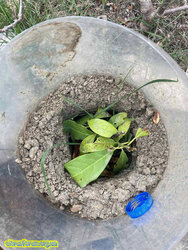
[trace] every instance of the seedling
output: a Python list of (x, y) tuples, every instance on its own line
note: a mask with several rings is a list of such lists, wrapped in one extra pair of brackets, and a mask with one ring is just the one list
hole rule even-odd
[(147, 130), (138, 129), (135, 136), (132, 139), (132, 135), (130, 132), (130, 127), (132, 119), (128, 118), (126, 112), (121, 112), (116, 114), (112, 116), (107, 112), (102, 112), (100, 107), (97, 112), (94, 119), (87, 115), (76, 121), (70, 120), (66, 120), (63, 124), (63, 129), (64, 133), (69, 133), (73, 141), (77, 140), (81, 142), (79, 150), (80, 150), (80, 156), (79, 156), (65, 164), (65, 168), (70, 174), (80, 187), (84, 187), (91, 182), (97, 179), (105, 169), (109, 169), (109, 163), (111, 159), (114, 154), (119, 157), (116, 157), (116, 161), (111, 170), (115, 174), (128, 167), (128, 157), (126, 153), (136, 149), (131, 147), (131, 145), (137, 138), (145, 136), (149, 134)]
[[(80, 156), (79, 156), (65, 164), (65, 168), (80, 187), (84, 187), (91, 182), (97, 179), (104, 170), (105, 168), (108, 169), (108, 165), (113, 155), (119, 152), (118, 158), (113, 167), (112, 171), (115, 174), (128, 167), (128, 161), (127, 152), (135, 150), (132, 144), (137, 138), (148, 135), (148, 131), (142, 128), (138, 128), (134, 138), (130, 132), (130, 127), (132, 119), (127, 117), (127, 113), (125, 112), (114, 114), (116, 104), (125, 98), (129, 97), (134, 93), (146, 86), (154, 83), (165, 82), (178, 82), (178, 80), (162, 79), (157, 79), (147, 83), (118, 99), (103, 109), (99, 108), (95, 115), (86, 111), (72, 100), (64, 96), (61, 97), (67, 102), (85, 112), (86, 115), (76, 120), (71, 119), (63, 122), (63, 129), (64, 133), (69, 133), (72, 139), (73, 143), (64, 143), (60, 144), (79, 145)], [(44, 167), (44, 162), (47, 155), (53, 148), (60, 145), (54, 145), (43, 154), (41, 161), (41, 166), (47, 188), (51, 197), (52, 195), (50, 188), (48, 184)], [(110, 108), (114, 111), (112, 116), (107, 112)], [(124, 83), (125, 79), (119, 84), (121, 85)], [(80, 140), (80, 143), (76, 142)]]

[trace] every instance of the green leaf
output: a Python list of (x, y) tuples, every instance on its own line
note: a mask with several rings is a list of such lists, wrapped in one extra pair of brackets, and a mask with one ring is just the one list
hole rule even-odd
[(81, 140), (85, 139), (88, 135), (94, 134), (89, 130), (87, 129), (82, 125), (78, 124), (74, 121), (70, 120), (67, 120), (63, 122), (63, 132), (66, 133), (70, 133), (73, 140)]
[(127, 142), (130, 142), (133, 136), (132, 133), (129, 132), (127, 136)]
[(102, 110), (103, 109), (99, 107), (97, 113), (95, 114), (95, 118), (106, 118), (112, 116), (107, 112), (101, 112)]
[(131, 140), (133, 136), (130, 132), (130, 129), (123, 138), (121, 142), (121, 143), (125, 143), (126, 141), (128, 144)]
[(89, 152), (85, 149), (85, 145), (87, 145), (89, 143), (93, 143), (95, 139), (96, 135), (97, 134), (93, 134), (88, 136), (81, 142), (80, 149), (80, 153), (83, 154)]
[(139, 127), (136, 133), (135, 138), (143, 137), (149, 135), (148, 131), (146, 130), (144, 130), (140, 128)]
[(119, 158), (116, 165), (114, 167), (113, 171), (115, 174), (126, 168), (128, 165), (126, 163), (128, 162), (128, 158), (125, 152), (123, 151), (125, 150), (122, 150)]
[(83, 125), (91, 119), (93, 119), (88, 115), (81, 117), (80, 119), (76, 120), (76, 123)]
[(125, 119), (126, 117), (127, 119), (127, 113), (125, 112), (121, 112), (115, 115), (110, 118), (109, 122), (117, 128), (118, 127), (122, 124), (124, 123)]
[(125, 136), (128, 131), (129, 130), (132, 119), (128, 118), (126, 118), (124, 123), (118, 127), (118, 132), (124, 132), (124, 134), (118, 136), (118, 141)]
[(108, 146), (104, 144), (98, 143), (89, 143), (85, 145), (84, 150), (85, 148), (85, 153), (89, 153), (99, 151), (101, 151), (108, 148)]
[(112, 146), (116, 143), (113, 139), (102, 137), (98, 137), (95, 143), (100, 143), (104, 144), (108, 146)]
[(117, 129), (110, 123), (106, 121), (101, 119), (96, 118), (94, 119), (90, 119), (92, 120), (88, 121), (88, 124), (91, 130), (95, 133), (103, 137), (105, 137), (109, 138), (113, 135), (117, 133)]
[(116, 142), (112, 139), (108, 138), (98, 137), (96, 141), (94, 142), (96, 143), (89, 143), (85, 144), (84, 149), (85, 150), (84, 153), (94, 152), (99, 151), (101, 151), (108, 148), (113, 146)]
[(99, 176), (103, 171), (112, 157), (113, 151), (104, 150), (102, 151), (86, 154), (85, 154), (74, 159), (65, 164), (65, 167), (75, 181), (76, 182), (77, 182), (80, 187), (84, 187), (89, 183), (97, 179)]

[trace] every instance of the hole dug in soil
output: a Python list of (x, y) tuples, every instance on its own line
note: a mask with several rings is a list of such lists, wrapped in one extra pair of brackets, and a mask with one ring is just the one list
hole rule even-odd
[[(116, 93), (121, 79), (110, 76), (100, 75), (77, 75), (62, 83), (60, 87), (40, 102), (34, 112), (31, 113), (28, 119), (26, 129), (21, 134), (18, 140), (18, 160), (25, 172), (27, 180), (43, 195), (62, 210), (65, 210), (83, 218), (92, 219), (110, 219), (124, 214), (124, 208), (131, 198), (141, 192), (146, 191), (151, 192), (162, 178), (164, 171), (167, 166), (168, 154), (168, 148), (167, 137), (164, 125), (161, 120), (156, 125), (153, 121), (153, 107), (145, 98), (142, 92), (134, 93), (130, 98), (122, 100), (116, 107), (117, 112), (127, 112), (129, 117), (134, 116), (135, 120), (132, 123), (131, 128), (134, 135), (138, 127), (143, 128), (147, 128), (149, 132), (149, 136), (137, 139), (136, 144), (137, 151), (132, 154), (132, 159), (131, 166), (113, 177), (114, 178), (102, 177), (82, 188), (78, 186), (64, 168), (64, 164), (71, 160), (72, 156), (69, 145), (62, 145), (52, 150), (45, 159), (45, 170), (47, 175), (47, 179), (54, 197), (54, 200), (49, 196), (42, 172), (40, 163), (43, 153), (49, 148), (57, 143), (68, 142), (68, 136), (62, 133), (62, 122), (79, 113), (81, 111), (63, 100), (62, 95), (68, 97), (85, 109), (89, 111), (94, 111), (99, 107), (108, 105), (117, 99)], [(118, 98), (124, 95), (131, 92), (134, 88), (124, 83)]]
[[(122, 150), (120, 149), (114, 150), (113, 154), (109, 162), (106, 167), (99, 176), (98, 178), (107, 177), (113, 177), (124, 169), (126, 168), (127, 171), (134, 168), (135, 164), (135, 160), (134, 153), (132, 158), (132, 152), (136, 150), (136, 141), (133, 141), (127, 149), (125, 147), (123, 150), (124, 154), (126, 157), (125, 162), (122, 169), (122, 166), (117, 167), (118, 160), (120, 157)], [(94, 141), (91, 146), (91, 140), (89, 148), (85, 149), (89, 153), (94, 152), (98, 152), (104, 150), (103, 146), (104, 140), (101, 141), (102, 132), (101, 135), (96, 134), (91, 130), (89, 126), (89, 121), (94, 118), (91, 118), (88, 117), (88, 112), (94, 116), (101, 112), (101, 108), (97, 108), (94, 112), (89, 111), (79, 114), (71, 120), (73, 120), (78, 124), (82, 124), (85, 128), (94, 134), (90, 135)], [(106, 138), (106, 140), (110, 140), (114, 142), (113, 146), (106, 146), (105, 149), (108, 148), (107, 151), (112, 150), (113, 147), (115, 148), (120, 146), (122, 142), (123, 143), (133, 140), (133, 132), (131, 127), (127, 132), (125, 136), (118, 132), (114, 135), (109, 138)], [(84, 154), (81, 149), (80, 151), (80, 146), (83, 150), (82, 143), (83, 140), (78, 140), (72, 139), (71, 132), (69, 134), (67, 130), (67, 134), (69, 135), (68, 140), (69, 145), (71, 154), (73, 159), (74, 159)], [(135, 119), (127, 117), (125, 113), (119, 113), (114, 110), (108, 110), (98, 117), (94, 117), (101, 119), (99, 120), (108, 121), (108, 123), (113, 116), (121, 115), (121, 116), (124, 121), (128, 120), (128, 123)], [(70, 129), (70, 123), (69, 126), (63, 124), (63, 128)], [(115, 125), (116, 129), (119, 127), (116, 122), (112, 125)], [(117, 140), (118, 136), (124, 136), (119, 140)], [(105, 133), (107, 129), (103, 129), (102, 125), (101, 128)], [(91, 148), (95, 143), (95, 149)], [(79, 144), (81, 145), (72, 145), (73, 143)], [(84, 120), (87, 119), (88, 123)], [(74, 132), (73, 135), (74, 138)]]

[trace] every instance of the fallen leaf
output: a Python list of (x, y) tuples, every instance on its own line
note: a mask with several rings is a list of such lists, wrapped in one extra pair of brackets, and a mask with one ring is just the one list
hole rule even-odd
[(160, 119), (159, 113), (156, 109), (154, 112), (153, 121), (155, 124), (158, 124)]

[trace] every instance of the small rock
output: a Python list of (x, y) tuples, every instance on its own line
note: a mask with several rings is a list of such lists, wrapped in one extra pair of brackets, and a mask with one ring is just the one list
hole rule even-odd
[(39, 148), (37, 147), (32, 147), (29, 153), (30, 158), (32, 158), (32, 160), (35, 156)]
[(19, 139), (19, 143), (22, 144), (24, 144), (23, 138), (21, 136)]
[(146, 162), (146, 157), (143, 155), (139, 155), (137, 158), (137, 167), (140, 168), (144, 166)]
[(128, 177), (130, 183), (131, 183), (134, 187), (139, 179), (139, 175), (133, 174)]
[(145, 109), (146, 105), (143, 101), (140, 105), (141, 110), (142, 109)]
[(31, 147), (31, 146), (29, 142), (30, 141), (26, 141), (24, 145), (24, 148), (28, 149), (29, 151)]
[(20, 159), (16, 159), (15, 162), (19, 164), (23, 163), (22, 162)]
[(57, 197), (59, 193), (60, 192), (56, 190), (56, 191), (53, 192), (53, 194), (56, 198)]
[(47, 175), (47, 179), (51, 179), (51, 174), (49, 172)]
[(146, 109), (146, 115), (147, 117), (151, 117), (153, 114), (153, 109), (149, 107)]
[(27, 178), (30, 183), (34, 183), (34, 178), (33, 177), (29, 177)]
[(155, 168), (153, 167), (150, 172), (152, 173), (150, 174), (155, 174), (156, 172)]
[(150, 173), (150, 169), (148, 168), (144, 168), (143, 171), (144, 174), (149, 175)]
[(40, 167), (36, 165), (35, 165), (32, 170), (33, 170), (33, 172), (37, 174), (41, 173), (41, 167)]
[[(31, 142), (31, 145), (34, 147), (39, 147), (39, 143), (37, 139), (33, 139)], [(36, 131), (35, 130), (35, 132), (36, 132)]]
[(107, 16), (105, 15), (101, 15), (96, 18), (101, 19), (108, 21), (107, 20)]
[(158, 168), (157, 168), (156, 172), (159, 174), (160, 174), (164, 171), (162, 169)]
[(75, 213), (80, 211), (82, 209), (82, 205), (73, 205), (71, 208), (71, 212)]
[(118, 201), (124, 201), (130, 198), (130, 194), (129, 190), (118, 188), (114, 191), (116, 192), (112, 195), (112, 198), (118, 199)]
[(106, 81), (110, 84), (112, 84), (114, 81), (114, 79), (112, 78), (108, 78)]
[(165, 149), (162, 147), (164, 146), (159, 143), (157, 143), (150, 148), (152, 155), (157, 156), (155, 157), (162, 155), (163, 155), (163, 153)]
[(30, 158), (22, 158), (22, 162), (30, 162)]
[(31, 169), (27, 174), (28, 178), (29, 177), (33, 176), (33, 171)]

